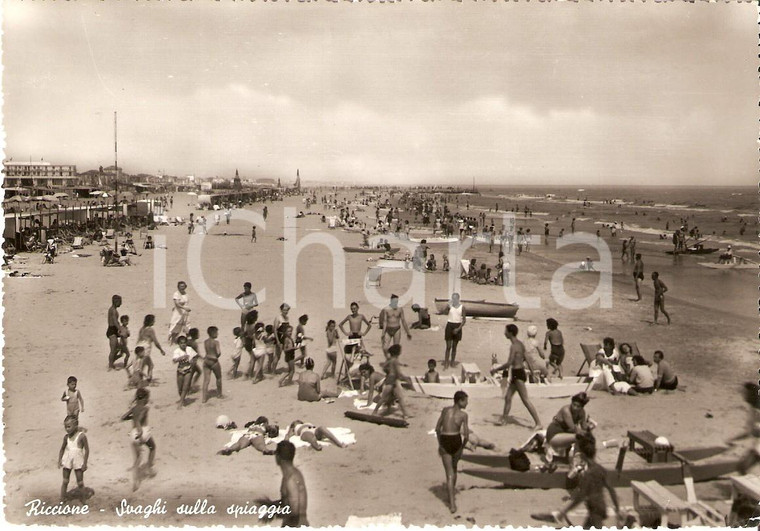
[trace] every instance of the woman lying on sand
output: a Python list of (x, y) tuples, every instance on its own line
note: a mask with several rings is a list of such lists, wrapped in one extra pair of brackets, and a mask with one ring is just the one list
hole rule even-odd
[(279, 433), (279, 427), (276, 425), (270, 425), (266, 417), (261, 416), (254, 421), (246, 424), (246, 432), (239, 434), (233, 434), (231, 444), (222, 449), (217, 452), (218, 455), (229, 455), (251, 446), (265, 455), (273, 455), (275, 451), (269, 449), (266, 444), (266, 438), (276, 438)]
[(328, 440), (340, 448), (345, 448), (347, 445), (340, 441), (329, 429), (304, 422), (299, 419), (290, 424), (287, 434), (285, 436), (285, 440), (289, 440), (291, 437), (296, 436), (300, 437), (302, 441), (307, 442), (311, 447), (320, 452), (322, 448), (318, 441), (323, 440)]

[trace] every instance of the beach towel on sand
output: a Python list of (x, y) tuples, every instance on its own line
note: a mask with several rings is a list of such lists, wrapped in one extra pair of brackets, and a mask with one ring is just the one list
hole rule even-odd
[(366, 398), (355, 398), (353, 402), (354, 408), (358, 410), (363, 410), (373, 408), (377, 405), (373, 403), (366, 405)]
[[(356, 436), (349, 428), (335, 427), (333, 428), (328, 428), (343, 444), (350, 445), (356, 443)], [(240, 429), (236, 430), (232, 430), (230, 441), (225, 445), (226, 449), (236, 443), (247, 431), (246, 429)], [(287, 429), (281, 429), (277, 438), (266, 438), (266, 445), (275, 445), (284, 439), (287, 432)], [(296, 448), (306, 447), (311, 446), (306, 442), (302, 441), (300, 437), (294, 436), (290, 440)], [(328, 441), (319, 441), (320, 445), (324, 447), (332, 444)]]

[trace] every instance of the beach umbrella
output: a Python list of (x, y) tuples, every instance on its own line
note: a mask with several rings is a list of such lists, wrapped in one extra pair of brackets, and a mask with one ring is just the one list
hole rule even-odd
[(41, 200), (49, 202), (57, 202), (58, 200), (59, 199), (52, 195), (43, 195), (41, 198)]
[(63, 192), (59, 192), (54, 194), (53, 193), (54, 197), (61, 198), (68, 198), (69, 196), (69, 194)]

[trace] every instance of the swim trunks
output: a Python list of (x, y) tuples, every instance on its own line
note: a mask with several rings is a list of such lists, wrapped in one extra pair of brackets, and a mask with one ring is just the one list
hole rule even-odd
[(218, 359), (211, 359), (207, 358), (203, 360), (203, 364), (205, 368), (212, 370), (217, 366), (219, 365), (219, 363)]
[(116, 326), (110, 325), (112, 326), (108, 326), (106, 334), (106, 336), (110, 338), (111, 336), (118, 335), (118, 327)]
[(460, 434), (454, 435), (449, 435), (441, 434), (439, 441), (440, 447), (447, 453), (453, 456), (457, 454), (462, 447), (462, 439)]
[(295, 358), (295, 349), (287, 349), (289, 350), (285, 350), (285, 354), (284, 359), (286, 363), (294, 360)]
[(551, 344), (551, 350), (549, 358), (549, 362), (556, 365), (561, 365), (564, 359), (565, 354), (564, 345), (557, 345)]
[(399, 326), (394, 327), (386, 326), (384, 330), (385, 334), (390, 336), (392, 337), (394, 336), (400, 331), (401, 327)]
[(659, 388), (665, 390), (676, 390), (678, 385), (678, 380), (677, 375), (672, 382), (666, 383), (661, 383)]
[(455, 331), (460, 325), (460, 323), (455, 323), (447, 322), (445, 330), (445, 340), (447, 341), (451, 340), (456, 341), (461, 341), (462, 337), (462, 330), (455, 332)]
[(524, 368), (512, 368), (511, 382), (521, 381), (526, 382), (527, 380), (527, 376), (526, 372)]

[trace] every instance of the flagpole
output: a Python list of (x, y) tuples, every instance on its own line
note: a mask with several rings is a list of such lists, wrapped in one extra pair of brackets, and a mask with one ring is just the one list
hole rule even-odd
[(115, 161), (114, 165), (115, 169), (115, 195), (114, 193), (115, 211), (116, 227), (114, 231), (114, 250), (117, 257), (119, 252), (118, 247), (118, 180), (119, 176), (118, 165), (117, 140), (117, 111), (114, 111), (114, 153)]

